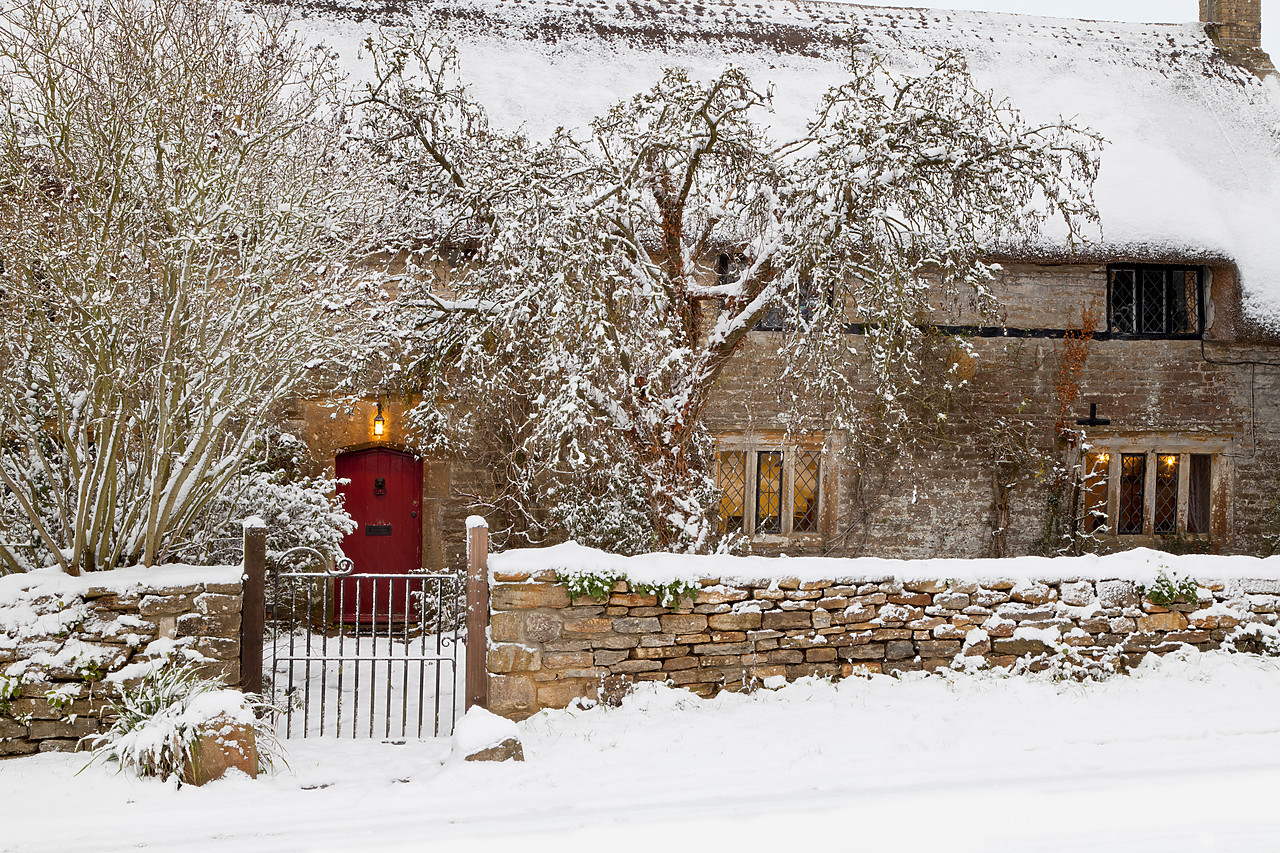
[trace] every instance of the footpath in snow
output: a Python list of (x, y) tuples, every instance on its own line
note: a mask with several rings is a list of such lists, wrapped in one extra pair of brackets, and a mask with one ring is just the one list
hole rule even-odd
[(1269, 851), (1280, 845), (1280, 661), (1243, 655), (1189, 652), (1146, 663), (1131, 675), (1096, 684), (976, 675), (852, 678), (837, 684), (808, 680), (751, 695), (723, 694), (706, 701), (681, 690), (647, 684), (618, 708), (543, 712), (520, 724), (526, 763), (468, 764), (452, 758), (449, 738), (386, 744), (376, 740), (295, 739), (288, 742), (289, 767), (261, 780), (228, 779), (197, 790), (125, 775), (98, 764), (81, 771), (84, 755), (48, 754), (0, 762), (0, 800), (5, 818), (0, 851), (224, 850), (653, 850), (655, 845), (694, 849), (802, 849), (927, 851)]

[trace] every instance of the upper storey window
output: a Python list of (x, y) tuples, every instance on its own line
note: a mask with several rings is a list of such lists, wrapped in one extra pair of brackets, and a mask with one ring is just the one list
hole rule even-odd
[(1203, 287), (1201, 269), (1192, 267), (1143, 265), (1112, 266), (1109, 270), (1108, 305), (1109, 332), (1116, 335), (1149, 338), (1196, 338), (1203, 332)]

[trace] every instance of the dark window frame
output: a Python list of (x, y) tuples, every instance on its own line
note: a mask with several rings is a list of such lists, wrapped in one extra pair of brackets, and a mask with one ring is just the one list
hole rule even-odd
[[(1134, 264), (1112, 264), (1107, 269), (1107, 333), (1110, 338), (1117, 339), (1152, 340), (1195, 340), (1203, 337), (1205, 322), (1205, 276), (1203, 267), (1190, 265)], [(1168, 277), (1170, 273), (1194, 273), (1196, 277), (1195, 310), (1195, 324), (1193, 330), (1186, 332), (1141, 332), (1143, 311), (1135, 291), (1133, 310), (1133, 330), (1127, 331), (1118, 329), (1116, 323), (1116, 274), (1120, 272), (1132, 272), (1136, 283), (1142, 274), (1157, 272), (1164, 273), (1166, 301), (1162, 308), (1163, 323), (1166, 329), (1170, 326), (1172, 305), (1167, 300), (1170, 284)]]

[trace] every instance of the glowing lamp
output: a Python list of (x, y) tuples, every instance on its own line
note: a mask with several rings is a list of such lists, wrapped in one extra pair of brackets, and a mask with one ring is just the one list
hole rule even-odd
[(377, 414), (373, 423), (373, 430), (375, 438), (382, 438), (384, 434), (386, 422), (382, 412), (382, 406), (380, 402), (377, 403)]

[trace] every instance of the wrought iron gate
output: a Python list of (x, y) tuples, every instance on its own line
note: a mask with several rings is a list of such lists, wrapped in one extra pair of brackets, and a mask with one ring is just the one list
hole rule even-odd
[[(283, 712), (278, 726), (281, 736), (417, 737), (450, 734), (458, 716), (461, 645), (465, 623), (465, 576), (450, 573), (352, 574), (353, 562), (345, 557), (332, 566), (313, 548), (296, 548), (286, 552), (266, 578), (264, 661), (270, 681), (262, 687)], [(308, 563), (321, 568), (306, 569)]]

